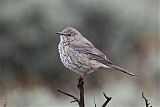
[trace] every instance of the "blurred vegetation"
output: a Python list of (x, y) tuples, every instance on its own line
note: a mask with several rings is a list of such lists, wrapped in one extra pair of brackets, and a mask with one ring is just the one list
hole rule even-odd
[[(77, 0), (0, 0), (0, 103), (5, 99), (14, 99), (12, 107), (30, 107), (31, 104), (35, 105), (26, 99), (25, 100), (18, 97), (12, 97), (15, 96), (28, 96), (24, 92), (34, 93), (35, 89), (42, 90), (45, 94), (46, 90), (54, 96), (57, 97), (58, 95), (53, 93), (58, 89), (56, 88), (69, 90), (71, 92), (77, 92), (76, 87), (77, 79), (76, 81), (77, 76), (75, 73), (71, 72), (64, 67), (60, 61), (57, 49), (59, 41), (59, 37), (54, 33), (62, 30), (66, 27), (70, 26), (74, 27), (81, 32), (81, 34), (91, 41), (98, 49), (102, 50), (112, 62), (133, 72), (141, 77), (138, 79), (134, 79), (130, 77), (112, 70), (101, 69), (87, 77), (86, 84), (87, 92), (93, 91), (96, 92), (101, 92), (104, 90), (115, 93), (117, 88), (120, 89), (123, 87), (127, 87), (126, 84), (131, 84), (135, 94), (140, 96), (141, 91), (145, 91), (147, 95), (153, 99), (149, 102), (153, 102), (156, 105), (153, 107), (158, 107), (160, 98), (159, 89), (160, 91), (160, 48), (159, 27), (158, 4), (159, 0), (122, 0), (124, 1), (116, 0), (83, 0), (85, 1)], [(128, 104), (128, 102), (123, 103), (117, 102), (115, 104), (119, 103), (124, 107), (139, 106), (134, 104), (139, 101), (135, 100), (133, 104)], [(131, 92), (126, 89), (126, 93), (132, 95)], [(119, 98), (122, 95), (114, 95)], [(28, 103), (22, 103), (22, 101), (28, 101)], [(132, 96), (132, 102), (133, 100), (135, 96)]]

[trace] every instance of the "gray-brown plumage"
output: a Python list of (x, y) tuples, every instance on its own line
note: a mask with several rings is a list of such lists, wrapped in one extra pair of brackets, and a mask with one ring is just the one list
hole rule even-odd
[(94, 45), (80, 34), (77, 30), (71, 27), (67, 27), (62, 32), (58, 32), (56, 33), (60, 35), (60, 42), (58, 48), (61, 60), (64, 65), (64, 66), (73, 71), (77, 73), (82, 77), (92, 72), (98, 68), (103, 67), (108, 68), (112, 68), (120, 71), (130, 75), (132, 76), (136, 76), (135, 74), (131, 73), (126, 70), (115, 65), (110, 61), (106, 58), (106, 57), (101, 51), (94, 47)]

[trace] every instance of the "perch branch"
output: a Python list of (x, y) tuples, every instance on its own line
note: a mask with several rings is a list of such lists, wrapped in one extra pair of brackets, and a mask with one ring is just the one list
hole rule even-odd
[[(67, 93), (60, 90), (56, 90), (59, 92), (74, 99), (75, 100), (71, 101), (71, 103), (76, 102), (78, 103), (79, 107), (85, 107), (84, 100), (84, 83), (83, 78), (79, 78), (78, 84), (77, 87), (79, 89), (80, 95), (80, 99), (72, 95)], [(106, 100), (102, 106), (102, 107), (106, 107), (109, 102), (112, 98), (113, 97), (108, 97), (103, 91), (103, 94), (106, 99)], [(94, 106), (96, 107), (97, 106), (95, 102), (95, 99), (93, 99), (94, 101)]]
[(148, 105), (150, 105), (150, 103), (148, 103), (148, 101), (145, 97), (142, 91), (142, 97), (145, 101), (146, 107), (153, 107)]
[(79, 106), (80, 104), (80, 103), (79, 99), (72, 95), (67, 93), (60, 90), (56, 90), (61, 93), (74, 99), (75, 100), (71, 101), (71, 103), (76, 102), (77, 102)]
[(71, 103), (76, 102), (78, 103), (79, 107), (85, 107), (84, 104), (84, 86), (83, 88), (84, 83), (83, 78), (79, 78), (78, 84), (77, 87), (79, 89), (80, 93), (80, 100), (76, 97), (72, 95), (67, 93), (60, 90), (56, 90), (59, 92), (74, 99), (75, 100), (71, 101)]
[(79, 81), (77, 87), (79, 89), (80, 93), (80, 103), (79, 107), (85, 107), (84, 102), (84, 86), (83, 88), (84, 83), (83, 78), (79, 78)]
[(113, 97), (108, 97), (105, 93), (104, 91), (103, 94), (106, 99), (107, 99), (103, 105), (102, 106), (102, 107), (106, 107), (106, 106), (112, 98)]

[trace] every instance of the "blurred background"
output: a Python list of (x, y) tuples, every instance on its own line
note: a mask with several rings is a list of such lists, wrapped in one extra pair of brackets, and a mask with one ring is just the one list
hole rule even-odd
[(4, 0), (0, 0), (0, 107), (3, 107), (4, 102), (7, 102), (7, 107), (78, 107), (77, 104), (70, 104), (69, 102), (71, 99), (57, 92), (56, 90), (60, 89), (76, 96), (80, 94), (76, 86), (78, 81), (77, 78), (77, 74), (66, 69), (62, 64), (60, 60), (57, 47), (60, 39), (55, 33), (62, 30), (66, 27), (70, 26), (76, 28), (84, 36), (88, 39), (99, 49), (115, 64), (124, 68), (138, 75), (140, 78), (134, 78), (125, 74), (112, 70), (104, 69), (100, 69), (89, 75), (85, 81), (85, 99), (87, 107), (93, 107), (94, 103), (93, 99), (94, 97), (98, 107), (99, 107), (104, 103), (105, 99), (102, 93), (105, 92), (109, 96), (113, 98), (107, 107), (145, 107), (144, 99), (141, 98), (141, 93), (144, 92), (144, 94), (153, 107), (160, 107), (160, 37), (159, 26), (160, 22), (159, 19), (160, 17), (158, 8), (159, 6), (159, 0), (82, 0)]

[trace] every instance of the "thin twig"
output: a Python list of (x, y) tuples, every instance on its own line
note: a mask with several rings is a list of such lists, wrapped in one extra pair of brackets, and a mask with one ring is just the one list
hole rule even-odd
[(146, 107), (153, 107), (148, 105), (150, 105), (150, 103), (148, 103), (148, 101), (145, 97), (142, 91), (142, 97), (145, 101)]
[(77, 104), (80, 105), (80, 103), (79, 99), (72, 95), (62, 91), (58, 89), (57, 91), (63, 94), (65, 94), (65, 95), (70, 97), (74, 99), (75, 100), (71, 101), (71, 103), (75, 102), (79, 103)]
[(93, 98), (94, 103), (95, 107), (97, 107), (96, 104), (95, 98)]
[(85, 107), (84, 100), (84, 86), (83, 88), (84, 83), (83, 78), (79, 78), (78, 86), (77, 86), (80, 91), (80, 103), (79, 107)]
[(83, 78), (79, 78), (79, 81), (77, 87), (79, 89), (80, 93), (80, 100), (76, 97), (72, 95), (67, 93), (60, 90), (57, 90), (57, 91), (70, 97), (74, 99), (75, 100), (71, 101), (71, 103), (76, 102), (79, 104), (79, 107), (85, 107), (84, 102), (84, 86), (83, 88), (84, 83)]
[(106, 106), (112, 98), (113, 97), (108, 97), (105, 93), (104, 91), (103, 94), (106, 99), (107, 99), (103, 105), (102, 106), (102, 107), (106, 107)]

